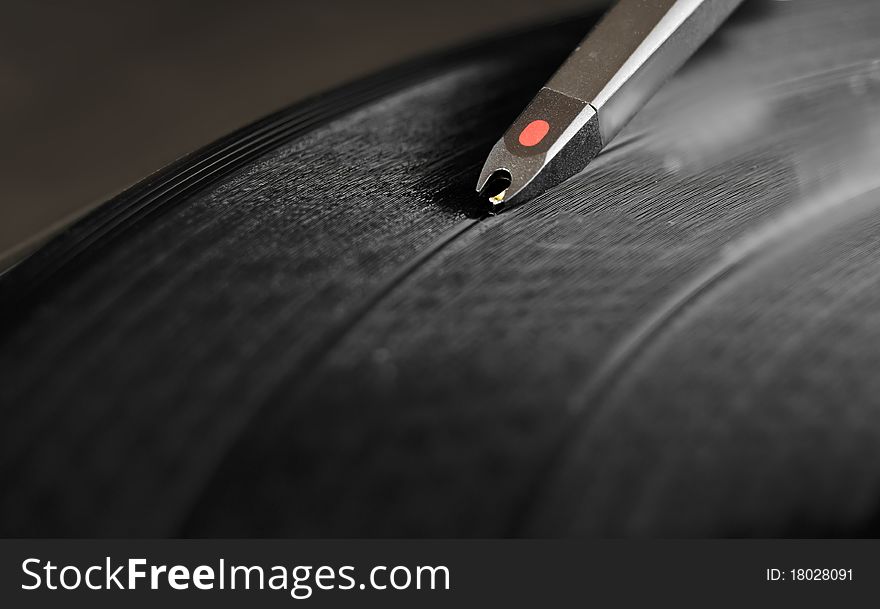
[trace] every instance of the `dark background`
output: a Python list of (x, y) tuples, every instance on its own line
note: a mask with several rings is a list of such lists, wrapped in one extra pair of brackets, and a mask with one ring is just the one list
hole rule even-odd
[(599, 2), (595, 0), (445, 0), (439, 3), (407, 0), (240, 1), (236, 0), (132, 0), (124, 2), (97, 0), (91, 2), (37, 1), (4, 2), (0, 11), (0, 208), (0, 261), (16, 255), (80, 214), (175, 159), (286, 104), (411, 57), (502, 30), (557, 18)]

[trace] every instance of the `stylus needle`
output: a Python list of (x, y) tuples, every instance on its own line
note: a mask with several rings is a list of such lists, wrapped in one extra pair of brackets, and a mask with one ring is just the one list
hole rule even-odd
[(673, 74), (722, 23), (742, 0), (619, 0), (566, 60), (492, 149), (479, 177), (476, 191), (488, 198), (493, 212), (524, 202), (581, 171), (622, 128), (669, 76)]

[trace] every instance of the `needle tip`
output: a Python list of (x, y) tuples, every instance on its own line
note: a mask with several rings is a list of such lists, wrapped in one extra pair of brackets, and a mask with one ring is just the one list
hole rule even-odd
[(507, 190), (505, 189), (499, 193), (488, 198), (491, 204), (496, 205), (501, 204), (504, 200)]
[(499, 211), (502, 207), (508, 190), (511, 184), (511, 177), (510, 172), (505, 169), (498, 169), (491, 173), (491, 175), (484, 181), (483, 186), (479, 191), (480, 195), (488, 198), (489, 203), (493, 212)]

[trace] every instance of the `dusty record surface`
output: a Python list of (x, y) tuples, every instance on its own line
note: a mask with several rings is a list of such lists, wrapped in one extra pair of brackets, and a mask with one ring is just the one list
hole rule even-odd
[(749, 1), (584, 173), (523, 207), (481, 220), (472, 193), (480, 164), (494, 141), (592, 23), (593, 16), (508, 37), (394, 70), (278, 114), (158, 174), (100, 209), (0, 280), (3, 315), (0, 330), (0, 532), (8, 536), (371, 536), (636, 535), (691, 536), (876, 535), (880, 485), (880, 28), (880, 4), (873, 0), (771, 2)]

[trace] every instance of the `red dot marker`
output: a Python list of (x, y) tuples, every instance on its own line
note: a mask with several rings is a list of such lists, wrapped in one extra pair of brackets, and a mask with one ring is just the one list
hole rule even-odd
[(523, 129), (518, 138), (521, 145), (528, 147), (534, 146), (540, 143), (549, 132), (550, 126), (547, 121), (538, 119), (531, 122)]

